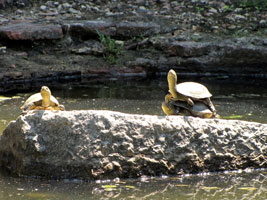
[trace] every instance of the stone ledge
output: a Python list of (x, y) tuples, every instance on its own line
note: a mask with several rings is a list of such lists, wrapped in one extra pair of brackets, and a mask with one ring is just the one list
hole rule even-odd
[(85, 110), (81, 111), (65, 111), (61, 112), (41, 111), (31, 111), (27, 115), (18, 117), (16, 121), (12, 121), (4, 131), (0, 139), (0, 166), (13, 174), (24, 176), (38, 176), (48, 178), (78, 178), (101, 179), (119, 177), (126, 178), (144, 175), (175, 175), (179, 174), (242, 169), (250, 167), (255, 168), (267, 167), (267, 148), (266, 144), (267, 138), (267, 124), (233, 120), (206, 119), (178, 116), (167, 116), (135, 115), (109, 111), (102, 111)]

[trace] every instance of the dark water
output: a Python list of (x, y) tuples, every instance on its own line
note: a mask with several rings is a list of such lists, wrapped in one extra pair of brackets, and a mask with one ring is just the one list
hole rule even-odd
[(49, 199), (54, 200), (74, 200), (119, 199), (123, 200), (128, 199), (142, 199), (146, 200), (151, 199), (159, 200), (163, 199), (174, 200), (246, 200), (267, 200), (267, 170), (262, 170), (231, 172), (212, 174), (187, 175), (178, 177), (154, 177), (150, 178), (144, 177), (136, 179), (121, 179), (88, 182), (77, 180), (63, 180), (59, 181), (17, 178), (3, 177), (0, 176), (0, 199), (7, 200)]
[[(49, 86), (54, 96), (58, 99), (60, 103), (65, 105), (66, 110), (97, 109), (118, 111), (122, 112), (140, 114), (163, 115), (161, 108), (161, 104), (167, 91), (167, 82), (165, 77), (154, 79), (137, 78), (134, 80), (122, 80), (116, 79), (105, 81), (98, 81), (84, 80), (80, 82), (66, 83), (62, 84), (56, 83), (41, 83), (32, 87), (25, 93), (16, 93), (0, 95), (0, 134), (9, 121), (15, 119), (20, 113), (20, 107), (23, 103), (30, 95), (39, 91), (41, 86), (45, 85)], [(206, 85), (213, 95), (212, 100), (219, 114), (226, 119), (238, 119), (263, 123), (267, 123), (267, 81), (255, 81), (254, 79), (240, 80), (233, 79), (219, 80), (210, 80), (206, 78), (204, 80), (199, 79), (194, 80)], [(11, 98), (7, 100), (1, 100), (2, 96)]]
[[(0, 199), (75, 199), (79, 200), (84, 199), (190, 199), (212, 199), (216, 200), (227, 199), (267, 199), (267, 171), (260, 170), (249, 172), (231, 172), (219, 174), (206, 174), (177, 177), (146, 178), (131, 180), (124, 180), (97, 182), (86, 182), (78, 180), (70, 180), (52, 181), (33, 179), (19, 179), (2, 176), (0, 178)], [(32, 94), (40, 90), (41, 85), (46, 85), (50, 87), (52, 93), (67, 110), (95, 109), (119, 111), (121, 112), (141, 114), (163, 115), (161, 108), (161, 104), (167, 91), (167, 83), (165, 77), (152, 80), (148, 80), (144, 78), (137, 78), (134, 80), (122, 80), (116, 79), (105, 81), (92, 81), (89, 79), (78, 82), (57, 84), (59, 83), (43, 83), (30, 87), (25, 93), (17, 92), (10, 94), (0, 94), (0, 134), (3, 130), (9, 121), (15, 119), (20, 113), (20, 107), (27, 98)], [(223, 118), (252, 121), (264, 123), (267, 123), (267, 81), (243, 80), (230, 79), (218, 80), (211, 80), (206, 78), (194, 80), (207, 86), (213, 95), (212, 100), (218, 112)], [(4, 97), (9, 98), (4, 101)]]

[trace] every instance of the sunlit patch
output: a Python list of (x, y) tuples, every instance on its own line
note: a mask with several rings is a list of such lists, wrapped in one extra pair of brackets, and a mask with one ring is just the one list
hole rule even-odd
[(3, 101), (13, 99), (10, 97), (0, 96), (0, 101)]
[(104, 191), (112, 191), (117, 190), (117, 186), (115, 185), (104, 185), (100, 186), (104, 189), (106, 190)]
[(17, 99), (21, 98), (21, 96), (12, 96), (12, 99)]
[(205, 187), (201, 187), (201, 189), (208, 190), (217, 190), (221, 188), (217, 187), (209, 187), (203, 186)]
[(123, 187), (131, 189), (136, 189), (136, 187), (135, 186), (127, 185), (125, 186), (123, 186)]
[(240, 119), (244, 117), (241, 115), (232, 115), (223, 117), (225, 119)]
[(191, 185), (179, 184), (174, 185), (177, 187), (189, 187)]
[(257, 188), (253, 187), (241, 187), (237, 189), (242, 190), (252, 191), (257, 190)]

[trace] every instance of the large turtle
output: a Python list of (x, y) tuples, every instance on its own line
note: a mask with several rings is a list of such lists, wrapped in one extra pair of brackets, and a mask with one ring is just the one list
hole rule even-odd
[(50, 89), (46, 86), (42, 86), (40, 93), (37, 93), (30, 96), (25, 102), (21, 109), (24, 113), (30, 110), (65, 110), (65, 108), (64, 106), (59, 104), (59, 103), (55, 97), (51, 95), (51, 93)]
[(197, 101), (202, 102), (208, 106), (212, 112), (216, 115), (216, 111), (214, 106), (210, 99), (212, 95), (205, 86), (199, 83), (193, 82), (185, 82), (177, 84), (177, 75), (175, 71), (171, 69), (168, 73), (167, 79), (168, 81), (169, 90), (172, 96), (174, 101), (186, 101), (190, 106), (194, 106), (194, 102)]
[(162, 102), (162, 108), (163, 112), (167, 115), (180, 115), (180, 114), (184, 115), (188, 115), (196, 117), (205, 118), (220, 118), (220, 116), (216, 114), (213, 113), (208, 107), (208, 106), (201, 102), (195, 102), (193, 106), (188, 105), (186, 102), (182, 101), (175, 101), (170, 93), (165, 96), (165, 100), (166, 101)]

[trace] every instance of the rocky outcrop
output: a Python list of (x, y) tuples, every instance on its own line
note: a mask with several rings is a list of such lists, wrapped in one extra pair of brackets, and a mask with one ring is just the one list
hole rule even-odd
[[(233, 0), (215, 1), (190, 0), (172, 1), (168, 0), (152, 1), (90, 1), (72, 0), (52, 1), (14, 0), (0, 0), (0, 44), (0, 85), (1, 91), (9, 92), (9, 88), (14, 87), (13, 81), (28, 82), (38, 79), (37, 77), (29, 77), (22, 73), (26, 72), (41, 72), (48, 75), (53, 71), (62, 72), (79, 71), (82, 77), (95, 76), (102, 78), (103, 71), (116, 76), (120, 74), (125, 75), (120, 71), (132, 71), (136, 68), (141, 69), (143, 75), (165, 74), (171, 67), (180, 73), (194, 74), (199, 76), (228, 77), (237, 77), (241, 76), (266, 79), (267, 75), (266, 26), (266, 1), (246, 2)], [(9, 76), (21, 72), (22, 76)], [(8, 75), (8, 81), (1, 78)], [(113, 73), (114, 69), (120, 73)]]
[(0, 38), (2, 39), (17, 40), (50, 40), (61, 39), (63, 38), (63, 34), (62, 29), (59, 25), (55, 25), (49, 24), (48, 25), (44, 24), (33, 23), (29, 23), (23, 22), (25, 23), (10, 24), (12, 25), (2, 26), (0, 28)]
[(135, 115), (109, 111), (89, 111), (65, 111), (61, 112), (39, 111), (30, 112), (24, 116), (19, 116), (16, 121), (12, 121), (4, 131), (0, 139), (0, 159), (1, 167), (14, 174), (30, 176), (39, 176), (49, 178), (81, 178), (98, 179), (118, 177), (137, 177), (143, 175), (174, 175), (188, 173), (242, 169), (250, 167), (255, 168), (267, 167), (267, 125), (258, 123), (233, 120), (206, 119), (178, 116), (163, 116)]

